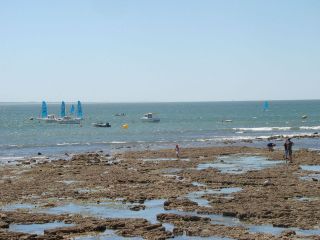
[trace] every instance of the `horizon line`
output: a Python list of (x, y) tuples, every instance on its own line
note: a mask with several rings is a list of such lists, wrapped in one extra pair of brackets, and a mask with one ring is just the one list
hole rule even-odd
[[(262, 100), (213, 100), (207, 101), (203, 100), (195, 101), (130, 101), (132, 102), (124, 101), (115, 102), (109, 101), (111, 102), (103, 101), (81, 101), (82, 103), (91, 104), (127, 104), (148, 103), (200, 103), (221, 102), (261, 102), (270, 101), (268, 102), (277, 101), (319, 101), (320, 99), (264, 99)], [(28, 104), (36, 104), (40, 103), (46, 100), (42, 100), (40, 101), (0, 101), (0, 104), (17, 104), (21, 103)], [(59, 101), (46, 101), (47, 103), (54, 104), (60, 104), (63, 100)], [(78, 100), (74, 101), (64, 101), (67, 103), (76, 103)]]

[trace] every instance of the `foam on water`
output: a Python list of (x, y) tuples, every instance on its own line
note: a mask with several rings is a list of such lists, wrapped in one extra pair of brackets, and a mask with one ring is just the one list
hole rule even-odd
[(248, 132), (246, 131), (259, 132), (278, 131), (287, 131), (293, 129), (290, 127), (258, 127), (254, 128), (233, 128), (234, 131), (241, 131)]

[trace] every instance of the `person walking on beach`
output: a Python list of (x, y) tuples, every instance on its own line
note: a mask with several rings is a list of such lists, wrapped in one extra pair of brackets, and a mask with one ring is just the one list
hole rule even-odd
[(285, 158), (287, 161), (288, 159), (291, 164), (292, 162), (292, 147), (294, 144), (291, 140), (291, 138), (287, 138), (284, 144), (285, 154)]
[(292, 163), (293, 162), (292, 159), (292, 147), (294, 144), (291, 140), (291, 138), (289, 138), (288, 141), (288, 148), (289, 162)]
[(177, 158), (180, 158), (180, 149), (178, 143), (175, 148)]

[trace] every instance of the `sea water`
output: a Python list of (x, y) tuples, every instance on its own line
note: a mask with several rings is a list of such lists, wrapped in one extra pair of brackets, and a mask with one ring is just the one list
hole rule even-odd
[[(130, 148), (135, 149), (174, 148), (174, 144), (179, 143), (181, 147), (214, 146), (223, 145), (226, 140), (235, 141), (235, 145), (265, 146), (267, 137), (275, 135), (297, 135), (312, 134), (320, 130), (320, 100), (312, 101), (270, 101), (270, 106), (267, 111), (263, 111), (263, 102), (210, 102), (188, 103), (83, 103), (84, 119), (80, 125), (73, 125), (39, 122), (35, 119), (41, 114), (41, 103), (0, 103), (0, 161), (8, 161), (8, 159), (29, 155), (36, 155), (39, 151), (45, 155), (54, 155), (67, 153), (102, 150), (112, 152)], [(318, 148), (318, 138), (294, 139), (295, 148), (305, 147), (310, 148)], [(154, 112), (162, 120), (158, 123), (147, 123), (140, 120), (143, 114), (149, 112)], [(48, 103), (48, 113), (59, 115), (60, 103)], [(108, 122), (113, 126), (110, 128), (94, 128), (92, 122)], [(116, 113), (125, 113), (127, 116), (115, 116)], [(240, 140), (253, 140), (253, 143), (245, 143)], [(120, 128), (124, 124), (128, 124), (128, 129)], [(282, 142), (276, 142), (277, 146), (282, 148)], [(302, 119), (302, 115), (307, 115), (308, 119)], [(68, 110), (71, 104), (66, 104)], [(223, 120), (233, 120), (227, 123)], [(34, 120), (29, 119), (34, 116)]]

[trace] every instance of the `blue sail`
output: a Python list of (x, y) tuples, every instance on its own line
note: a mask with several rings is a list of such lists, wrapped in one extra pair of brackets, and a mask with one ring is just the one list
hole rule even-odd
[(66, 102), (62, 101), (61, 106), (61, 110), (60, 115), (62, 118), (66, 116), (65, 103)]
[(83, 115), (81, 103), (82, 102), (78, 101), (77, 106), (77, 118), (82, 119), (83, 119)]
[(41, 119), (42, 118), (47, 118), (48, 114), (47, 109), (47, 105), (45, 101), (42, 102)]
[(264, 103), (264, 111), (267, 111), (269, 108), (269, 103), (270, 102), (266, 101)]
[(71, 115), (73, 115), (75, 111), (75, 109), (74, 105), (71, 105), (70, 112)]

